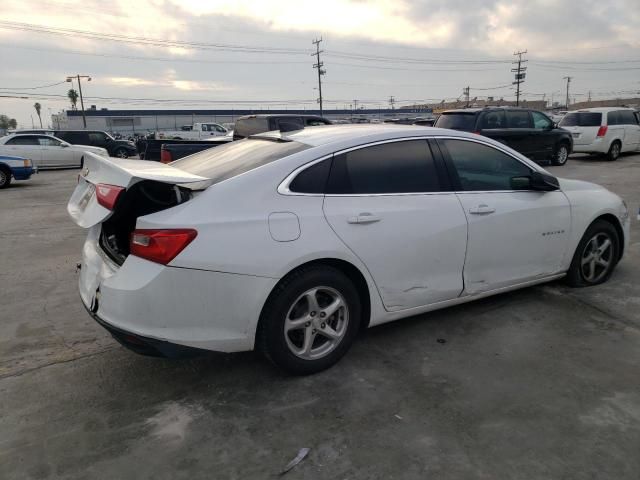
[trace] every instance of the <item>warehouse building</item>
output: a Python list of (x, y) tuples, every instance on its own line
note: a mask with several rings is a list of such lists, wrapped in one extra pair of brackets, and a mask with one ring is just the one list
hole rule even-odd
[[(141, 134), (159, 131), (177, 130), (186, 125), (211, 122), (222, 124), (232, 124), (237, 117), (253, 114), (304, 114), (319, 115), (319, 110), (304, 110), (278, 109), (260, 110), (238, 109), (214, 110), (119, 110), (99, 109), (92, 107), (85, 111), (87, 129), (98, 130), (129, 135), (137, 133)], [(331, 120), (378, 121), (420, 117), (429, 119), (432, 115), (432, 109), (423, 107), (414, 107), (410, 108), (382, 109), (360, 109), (324, 110), (324, 117)], [(83, 129), (83, 119), (81, 110), (69, 110), (52, 115), (52, 128), (66, 130)]]

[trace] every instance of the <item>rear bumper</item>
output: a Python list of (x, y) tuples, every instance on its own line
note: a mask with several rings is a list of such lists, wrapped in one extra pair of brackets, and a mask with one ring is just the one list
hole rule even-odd
[[(98, 322), (110, 331), (120, 341), (133, 350), (143, 346), (151, 346), (165, 355), (167, 350), (183, 347), (224, 352), (232, 352), (253, 350), (256, 326), (263, 304), (278, 280), (269, 278), (164, 266), (130, 255), (120, 268), (109, 260), (96, 243), (100, 227), (92, 227), (85, 243), (79, 281), (80, 296), (84, 305)], [(136, 346), (128, 336), (139, 339), (143, 345)]]

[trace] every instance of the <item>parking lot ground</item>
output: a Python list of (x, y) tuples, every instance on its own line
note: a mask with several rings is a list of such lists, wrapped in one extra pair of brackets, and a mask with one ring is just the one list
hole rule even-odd
[(307, 458), (285, 476), (292, 479), (639, 479), (640, 469), (640, 223), (636, 219), (640, 201), (640, 154), (610, 163), (598, 158), (575, 157), (564, 167), (549, 168), (556, 175), (598, 182), (626, 198), (632, 212), (632, 241), (626, 256), (607, 285), (586, 289), (569, 289), (559, 282), (522, 290), (370, 329), (338, 365), (322, 374), (301, 378), (286, 377), (255, 354), (213, 355), (189, 360), (169, 360), (140, 357), (123, 349), (84, 312), (77, 294), (75, 268), (85, 233), (68, 219), (65, 207), (78, 171), (42, 172), (27, 182), (17, 182), (0, 194), (0, 478), (173, 479), (273, 478), (304, 447), (312, 448)]

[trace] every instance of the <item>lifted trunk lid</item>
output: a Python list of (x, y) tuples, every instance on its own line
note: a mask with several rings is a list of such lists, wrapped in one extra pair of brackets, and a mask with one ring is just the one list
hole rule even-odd
[(97, 185), (102, 184), (119, 186), (127, 190), (139, 182), (148, 181), (171, 185), (194, 186), (199, 183), (208, 181), (207, 178), (192, 174), (174, 167), (156, 162), (137, 160), (118, 160), (100, 157), (88, 153), (84, 158), (84, 167), (78, 179), (78, 184), (73, 193), (67, 207), (68, 212), (76, 224), (84, 228), (89, 228), (109, 218), (114, 213), (98, 203), (95, 190)]

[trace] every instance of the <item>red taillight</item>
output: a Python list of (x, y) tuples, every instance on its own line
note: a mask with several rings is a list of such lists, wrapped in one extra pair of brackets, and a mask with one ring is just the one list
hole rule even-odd
[(126, 189), (120, 186), (105, 184), (96, 184), (96, 195), (98, 203), (109, 210), (113, 210), (120, 194)]
[(161, 155), (160, 162), (164, 164), (165, 164), (169, 163), (173, 161), (171, 153), (169, 151), (162, 149), (161, 151)]
[(608, 126), (600, 126), (600, 127), (597, 133), (597, 137), (603, 137), (606, 135), (608, 128)]
[(472, 133), (477, 135), (481, 135), (481, 131), (473, 131)]
[(165, 265), (175, 258), (197, 235), (197, 231), (193, 229), (165, 229), (161, 230), (149, 229), (140, 229), (134, 231), (131, 236), (130, 249), (131, 254), (151, 261)]

